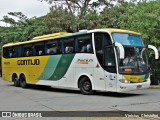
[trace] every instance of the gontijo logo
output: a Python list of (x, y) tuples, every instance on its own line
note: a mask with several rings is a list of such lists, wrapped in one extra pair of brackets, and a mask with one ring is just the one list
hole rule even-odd
[(19, 60), (17, 61), (17, 65), (39, 65), (40, 64), (40, 60), (39, 59), (35, 59), (31, 60), (33, 59), (29, 59), (27, 60)]

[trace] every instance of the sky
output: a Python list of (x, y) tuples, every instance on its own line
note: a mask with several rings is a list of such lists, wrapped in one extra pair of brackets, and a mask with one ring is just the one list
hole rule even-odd
[[(8, 15), (9, 12), (21, 12), (29, 18), (36, 17), (34, 16), (38, 17), (46, 15), (49, 11), (49, 7), (52, 5), (50, 5), (46, 2), (41, 2), (37, 0), (0, 0), (0, 20), (4, 19), (3, 18), (3, 16)], [(6, 26), (6, 23), (5, 23), (1, 21), (0, 22), (0, 26)], [(96, 0), (91, 0), (91, 2), (94, 2), (98, 0)], [(10, 15), (9, 17), (11, 17)]]
[[(0, 0), (0, 20), (4, 19), (3, 18), (3, 16), (8, 15), (9, 12), (21, 12), (27, 16), (28, 18), (35, 17), (33, 16), (39, 17), (45, 15), (49, 12), (49, 9), (50, 5), (46, 2), (41, 2), (37, 0)], [(5, 26), (6, 24), (2, 22), (0, 22), (0, 26)]]

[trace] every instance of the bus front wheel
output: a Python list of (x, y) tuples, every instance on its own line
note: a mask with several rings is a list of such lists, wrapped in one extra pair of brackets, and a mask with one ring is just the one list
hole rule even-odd
[(92, 85), (90, 79), (88, 77), (84, 77), (80, 80), (79, 85), (79, 87), (82, 94), (86, 95), (90, 95), (94, 93), (94, 91), (92, 89)]
[(12, 80), (14, 84), (14, 86), (19, 87), (20, 85), (20, 83), (17, 75), (16, 74), (12, 76)]
[(20, 78), (20, 85), (22, 88), (26, 88), (27, 86), (26, 79), (24, 75), (21, 75)]

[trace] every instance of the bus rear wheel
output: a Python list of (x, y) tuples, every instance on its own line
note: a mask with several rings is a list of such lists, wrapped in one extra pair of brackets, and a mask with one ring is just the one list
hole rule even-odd
[(21, 75), (20, 78), (20, 86), (23, 88), (27, 88), (26, 77), (23, 75)]
[(17, 75), (13, 75), (12, 78), (12, 80), (14, 84), (14, 86), (19, 87), (20, 85), (20, 83)]
[(79, 87), (82, 94), (86, 95), (90, 95), (94, 93), (94, 91), (92, 89), (92, 85), (90, 79), (88, 77), (84, 77), (80, 80), (79, 85)]

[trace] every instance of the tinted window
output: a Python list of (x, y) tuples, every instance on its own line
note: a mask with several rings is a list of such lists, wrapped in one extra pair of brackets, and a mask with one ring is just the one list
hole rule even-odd
[(78, 45), (76, 46), (78, 46), (76, 51), (78, 52), (87, 53), (93, 53), (92, 41), (91, 36), (92, 35), (83, 35), (85, 36), (80, 36), (76, 38), (77, 40)]
[(35, 50), (34, 48), (34, 55), (40, 56), (45, 54), (44, 49), (44, 42), (40, 42), (42, 43), (35, 43), (34, 46)]
[(103, 53), (104, 46), (111, 45), (111, 39), (109, 35), (110, 34), (104, 33), (95, 33), (94, 39), (95, 41), (95, 47), (97, 58), (99, 62), (102, 67), (105, 65), (103, 65), (104, 51)]
[(22, 55), (22, 47), (20, 46), (15, 46), (14, 49), (14, 53), (15, 51), (14, 56), (15, 57), (21, 57)]
[(74, 38), (67, 38), (69, 39), (64, 39), (64, 53), (68, 53), (66, 54), (70, 53), (73, 53), (74, 51)]
[(3, 48), (3, 57), (5, 58), (9, 57), (8, 56), (7, 48)]
[(9, 58), (10, 56), (10, 48), (8, 47), (4, 48), (3, 49), (3, 57), (5, 58)]
[(24, 45), (23, 48), (23, 56), (25, 56), (25, 57), (34, 55), (33, 52), (33, 48), (32, 44), (26, 44), (28, 45)]
[(106, 47), (104, 51), (105, 51), (105, 57), (104, 62), (105, 66), (105, 70), (112, 73), (116, 73), (116, 69), (115, 56), (113, 47)]
[(21, 46), (14, 46), (12, 47), (7, 47), (3, 48), (3, 56), (4, 58), (8, 58), (21, 57), (21, 51), (22, 53)]
[(63, 49), (62, 51), (63, 45), (63, 44), (62, 40), (58, 40), (58, 41), (57, 45), (58, 44), (57, 48), (57, 52), (58, 54), (62, 54)]
[(46, 42), (46, 54), (50, 55), (57, 54), (57, 41), (53, 40), (55, 41), (50, 41)]

